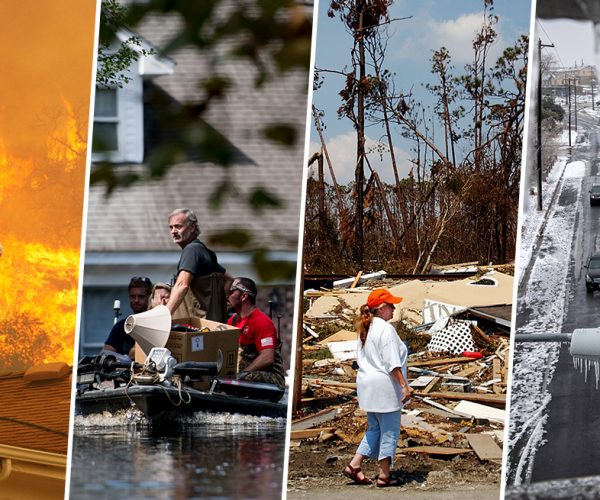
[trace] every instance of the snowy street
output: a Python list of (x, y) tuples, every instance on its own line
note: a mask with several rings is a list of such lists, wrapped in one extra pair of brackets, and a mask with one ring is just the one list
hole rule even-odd
[[(534, 196), (529, 200), (522, 215), (523, 224), (518, 259), (519, 264), (516, 333), (569, 333), (578, 328), (600, 327), (600, 292), (586, 293), (584, 263), (591, 253), (600, 251), (600, 207), (590, 206), (588, 193), (593, 183), (600, 183), (598, 158), (600, 142), (599, 113), (588, 110), (579, 112), (579, 141), (575, 140), (570, 155), (567, 134), (562, 137), (559, 156), (545, 185), (543, 211), (537, 211)], [(507, 497), (511, 492), (511, 487), (533, 483), (600, 474), (600, 393), (596, 388), (594, 375), (581, 373), (574, 368), (568, 343), (516, 343), (514, 347), (510, 422), (509, 459), (507, 467)]]

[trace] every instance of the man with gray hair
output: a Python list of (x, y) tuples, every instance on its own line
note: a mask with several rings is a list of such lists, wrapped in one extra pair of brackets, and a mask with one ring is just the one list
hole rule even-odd
[(224, 268), (218, 262), (216, 254), (198, 239), (200, 232), (197, 218), (193, 211), (188, 208), (181, 208), (173, 211), (168, 218), (170, 234), (174, 242), (182, 248), (181, 256), (178, 264), (175, 284), (172, 288), (170, 298), (166, 305), (174, 318), (190, 317), (194, 316), (220, 322), (226, 322), (227, 303), (225, 291), (229, 287), (230, 279)]

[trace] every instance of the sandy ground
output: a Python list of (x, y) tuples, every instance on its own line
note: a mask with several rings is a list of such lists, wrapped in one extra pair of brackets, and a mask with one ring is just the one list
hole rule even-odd
[[(473, 453), (447, 458), (436, 458), (423, 454), (407, 454), (397, 453), (394, 469), (403, 482), (399, 487), (382, 488), (355, 485), (342, 475), (341, 471), (350, 460), (355, 452), (355, 445), (339, 441), (320, 443), (312, 441), (303, 441), (300, 446), (292, 447), (290, 451), (287, 490), (287, 499), (319, 498), (346, 499), (352, 495), (358, 495), (362, 498), (377, 498), (391, 495), (395, 497), (460, 499), (499, 499), (501, 464), (480, 461)], [(365, 461), (363, 469), (370, 478), (376, 474), (376, 466), (374, 462)]]

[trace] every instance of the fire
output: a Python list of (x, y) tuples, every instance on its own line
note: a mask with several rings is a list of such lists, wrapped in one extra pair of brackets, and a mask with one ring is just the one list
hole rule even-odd
[(62, 361), (72, 364), (74, 336), (76, 320), (77, 290), (79, 259), (79, 251), (72, 249), (53, 249), (38, 243), (23, 243), (13, 238), (3, 240), (3, 255), (0, 261), (0, 367), (11, 366), (16, 361), (26, 365), (50, 361)]
[(0, 139), (0, 210), (5, 214), (0, 220), (0, 232), (3, 251), (0, 260), (0, 369), (24, 369), (43, 362), (62, 361), (73, 364), (81, 237), (81, 218), (85, 179), (86, 135), (79, 131), (87, 129), (87, 119), (78, 121), (72, 105), (63, 97), (64, 109), (46, 139), (47, 151), (41, 153), (31, 152), (32, 158), (21, 158), (11, 153), (9, 147)]
[(47, 142), (48, 154), (48, 158), (57, 161), (67, 161), (66, 166), (67, 170), (74, 168), (73, 162), (85, 155), (87, 144), (87, 131), (81, 129), (72, 105), (64, 96), (60, 96), (66, 112), (63, 118), (64, 124), (49, 137)]
[(0, 138), (0, 204), (3, 200), (5, 191), (23, 188), (32, 170), (32, 164), (30, 160), (25, 160), (8, 156), (4, 142)]

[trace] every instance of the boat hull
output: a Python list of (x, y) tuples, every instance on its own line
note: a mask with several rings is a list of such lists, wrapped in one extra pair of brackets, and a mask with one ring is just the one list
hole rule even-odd
[(175, 387), (166, 387), (155, 385), (132, 385), (127, 387), (100, 389), (87, 391), (76, 396), (76, 408), (79, 415), (87, 415), (97, 413), (112, 412), (136, 407), (150, 420), (165, 418), (174, 412), (183, 414), (196, 412), (225, 413), (230, 413), (277, 418), (285, 418), (287, 414), (287, 404), (280, 403), (216, 393), (211, 393), (194, 389), (186, 389), (182, 393)]

